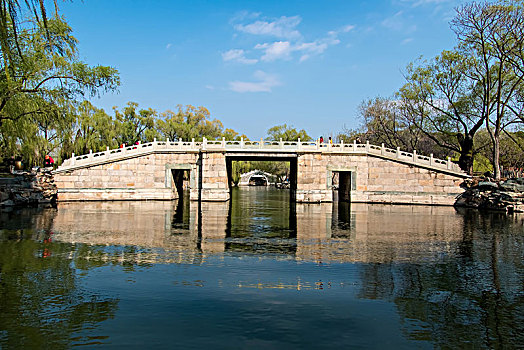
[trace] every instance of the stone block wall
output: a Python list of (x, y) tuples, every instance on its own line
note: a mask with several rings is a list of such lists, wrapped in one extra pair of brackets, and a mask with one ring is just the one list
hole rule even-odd
[(316, 203), (332, 201), (332, 190), (327, 181), (328, 176), (327, 169), (329, 162), (329, 157), (326, 156), (319, 152), (320, 153), (306, 153), (299, 155), (297, 162), (297, 181), (296, 198), (297, 202), (312, 202)]
[(297, 202), (329, 202), (333, 200), (331, 179), (334, 172), (341, 171), (348, 171), (352, 173), (352, 179), (351, 202), (423, 204), (450, 205), (454, 203), (456, 196), (464, 191), (459, 187), (464, 178), (402, 163), (366, 155), (355, 155), (310, 153), (300, 155), (298, 162), (297, 187)]
[(58, 188), (58, 201), (112, 200), (140, 200), (144, 199), (163, 200), (176, 199), (178, 195), (174, 187), (171, 173), (171, 169), (190, 169), (190, 190), (192, 199), (198, 199), (197, 181), (198, 177), (197, 170), (198, 153), (152, 153), (152, 154), (127, 158), (114, 162), (103, 163), (83, 168), (79, 168), (69, 171), (62, 171), (58, 170), (55, 174), (55, 182)]
[(227, 201), (230, 197), (225, 154), (221, 152), (215, 152), (211, 153), (202, 153), (201, 157), (202, 177), (201, 199), (204, 201)]
[(464, 191), (460, 186), (464, 178), (424, 168), (411, 166), (398, 162), (394, 162), (375, 157), (366, 156), (367, 169), (363, 172), (359, 165), (356, 170), (356, 186), (353, 202), (404, 203), (446, 205), (452, 205), (458, 195)]
[[(103, 161), (83, 167), (58, 169), (54, 178), (58, 189), (58, 201), (113, 200), (169, 200), (178, 198), (173, 184), (172, 170), (190, 170), (190, 196), (191, 200), (214, 201), (227, 201), (230, 197), (225, 151), (203, 152), (153, 152), (110, 161)], [(455, 201), (456, 196), (464, 191), (459, 186), (463, 181), (465, 176), (433, 170), (373, 155), (324, 152), (298, 152), (296, 162), (292, 162), (292, 173), (296, 163), (296, 201), (307, 203), (333, 202), (333, 175), (337, 172), (345, 172), (344, 179), (349, 181), (349, 196), (351, 202), (452, 205)], [(282, 159), (291, 157), (286, 153)]]

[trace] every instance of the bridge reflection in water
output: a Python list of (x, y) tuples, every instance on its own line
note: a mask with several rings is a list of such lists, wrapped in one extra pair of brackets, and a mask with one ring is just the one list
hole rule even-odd
[[(267, 253), (292, 255), (298, 260), (317, 262), (387, 262), (418, 259), (431, 260), (438, 259), (441, 254), (452, 254), (460, 248), (460, 243), (464, 238), (464, 216), (449, 207), (421, 206), (403, 206), (352, 204), (340, 202), (311, 205), (290, 202), (286, 191), (277, 191), (270, 189), (250, 188), (233, 191), (231, 202), (192, 202), (188, 200), (164, 201), (61, 203), (52, 224), (56, 240), (77, 243), (112, 245), (129, 245), (179, 251), (186, 257), (190, 254), (201, 257), (210, 254), (227, 251), (239, 251), (256, 254)], [(152, 251), (145, 251), (136, 258), (155, 261), (157, 255)], [(176, 260), (176, 255), (168, 255)]]
[(335, 203), (310, 205), (290, 203), (287, 193), (264, 189), (233, 191), (230, 202), (133, 202), (60, 203), (58, 209), (33, 209), (0, 213), (1, 317), (0, 348), (67, 348), (77, 345), (124, 347), (135, 344), (179, 344), (191, 347), (226, 346), (283, 348), (332, 347), (376, 347), (386, 343), (392, 348), (516, 348), (523, 343), (523, 217), (431, 206), (395, 206)]

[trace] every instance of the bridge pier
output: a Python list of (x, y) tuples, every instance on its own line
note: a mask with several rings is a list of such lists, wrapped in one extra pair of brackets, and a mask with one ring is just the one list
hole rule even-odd
[(296, 191), (296, 202), (314, 203), (329, 202), (333, 201), (332, 188), (328, 183), (328, 175), (326, 172), (327, 160), (320, 152), (314, 153), (307, 153), (303, 152), (298, 154), (297, 164), (297, 168), (295, 172), (297, 186)]
[(200, 189), (200, 200), (205, 201), (226, 201), (230, 199), (229, 184), (227, 170), (225, 153), (219, 152), (218, 153), (200, 152), (200, 174), (201, 180), (199, 185)]

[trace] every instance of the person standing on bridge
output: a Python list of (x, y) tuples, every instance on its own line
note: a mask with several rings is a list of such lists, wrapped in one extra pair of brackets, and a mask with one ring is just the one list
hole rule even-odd
[(320, 136), (319, 141), (319, 142), (321, 145), (324, 141), (323, 136)]
[(54, 165), (54, 161), (53, 158), (48, 155), (45, 155), (44, 160), (44, 167), (52, 167)]
[(331, 136), (329, 138), (329, 144), (332, 145), (333, 143)]

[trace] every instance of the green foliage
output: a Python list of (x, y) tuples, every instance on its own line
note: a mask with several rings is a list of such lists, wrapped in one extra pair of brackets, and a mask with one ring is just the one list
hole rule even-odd
[(473, 166), (473, 170), (474, 174), (484, 174), (487, 172), (491, 173), (493, 169), (492, 166), (490, 159), (488, 158), (483, 154), (478, 154), (475, 158)]
[(232, 180), (236, 186), (240, 180), (241, 175), (250, 171), (255, 170), (260, 170), (271, 174), (276, 176), (278, 182), (280, 182), (290, 175), (290, 165), (288, 161), (233, 161), (231, 170)]
[(148, 137), (155, 136), (155, 133), (148, 131), (154, 128), (157, 117), (157, 112), (151, 108), (138, 110), (138, 104), (134, 102), (128, 102), (127, 106), (120, 111), (114, 108), (115, 118), (115, 128), (118, 132), (115, 137), (119, 144), (127, 143), (128, 144), (132, 144), (138, 141), (143, 142), (151, 141), (154, 139)]
[(119, 144), (116, 137), (118, 132), (111, 117), (102, 109), (95, 108), (89, 101), (83, 101), (78, 107), (69, 117), (69, 123), (60, 129), (60, 150), (60, 160), (70, 157), (72, 153), (79, 154), (86, 154), (91, 150), (95, 152), (104, 150), (108, 146), (115, 149)]
[(298, 141), (299, 138), (302, 141), (311, 141), (312, 139), (303, 128), (299, 132), (291, 126), (287, 126), (287, 123), (282, 125), (275, 126), (271, 128), (267, 131), (268, 139), (272, 140), (277, 141), (281, 139), (285, 141)]
[[(520, 168), (524, 168), (524, 132), (520, 131), (512, 132), (507, 131), (500, 138), (500, 164), (503, 168), (507, 169), (515, 167)], [(478, 158), (482, 159), (486, 162), (491, 163), (486, 171), (493, 171), (493, 146), (490, 139), (489, 133), (483, 129), (477, 134), (476, 142), (486, 145), (479, 151)]]
[(229, 140), (239, 139), (238, 133), (231, 129), (225, 129), (221, 121), (216, 119), (210, 119), (210, 112), (204, 107), (196, 107), (189, 105), (185, 107), (178, 105), (176, 112), (169, 110), (161, 114), (159, 119), (156, 122), (156, 127), (161, 137), (172, 140), (179, 140), (177, 139), (189, 140), (194, 139), (200, 141), (205, 137), (209, 139), (215, 139), (223, 137)]
[(41, 22), (33, 21), (16, 35), (12, 25), (6, 29), (7, 41), (12, 42), (17, 41), (18, 55), (11, 56), (6, 54), (0, 56), (0, 118), (0, 143), (5, 156), (21, 153), (27, 166), (39, 163), (44, 155), (59, 146), (59, 141), (63, 139), (62, 130), (67, 130), (73, 119), (71, 112), (75, 107), (75, 102), (87, 96), (94, 96), (103, 91), (115, 90), (119, 84), (118, 72), (114, 68), (99, 66), (91, 67), (79, 60), (76, 48), (77, 41), (72, 35), (72, 31), (65, 21), (57, 17), (47, 20), (46, 26)]
[(492, 144), (492, 162), (496, 177), (500, 176), (499, 168), (501, 148), (501, 136), (509, 127), (523, 122), (524, 98), (524, 8), (521, 3), (498, 1), (493, 3), (471, 3), (460, 6), (451, 24), (452, 30), (457, 34), (458, 44), (453, 50), (445, 50), (431, 60), (419, 60), (408, 65), (405, 74), (406, 82), (396, 95), (395, 102), (377, 99), (364, 102), (363, 116), (369, 134), (379, 142), (408, 149), (421, 148), (421, 141), (427, 142), (425, 148), (433, 146), (452, 155), (459, 154), (458, 163), (464, 171), (472, 172), (474, 156), (485, 148), (485, 144), (476, 145), (475, 136), (482, 128), (486, 130)]

